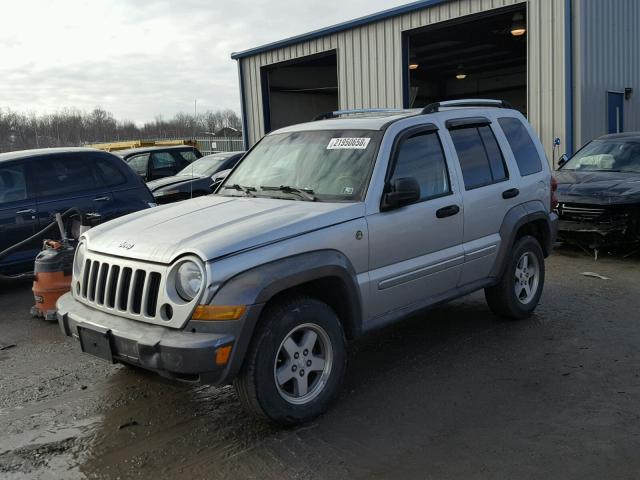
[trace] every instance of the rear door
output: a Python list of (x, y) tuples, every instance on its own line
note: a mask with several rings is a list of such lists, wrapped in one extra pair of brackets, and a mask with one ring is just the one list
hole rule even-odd
[(150, 153), (144, 153), (142, 154), (135, 155), (128, 157), (125, 161), (134, 172), (146, 181), (151, 180), (148, 178), (149, 168), (149, 161)]
[(48, 225), (55, 217), (55, 213), (62, 213), (72, 207), (78, 208), (87, 213), (108, 214), (113, 200), (111, 190), (101, 183), (93, 166), (92, 157), (92, 152), (84, 152), (45, 156), (30, 164), (35, 190), (37, 194), (37, 208), (40, 227)]
[[(0, 252), (35, 234), (38, 228), (36, 201), (31, 191), (24, 162), (0, 163)], [(7, 273), (16, 273), (32, 269), (32, 262), (39, 249), (38, 242), (24, 247), (0, 261), (0, 271)]]
[(465, 262), (459, 284), (464, 285), (487, 278), (495, 262), (501, 239), (499, 232), (506, 213), (514, 206), (520, 203), (520, 192), (514, 179), (510, 177), (508, 168), (489, 119), (484, 117), (450, 119), (446, 123), (457, 157), (464, 188), (464, 254)]
[(422, 198), (416, 203), (389, 211), (381, 211), (367, 216), (370, 247), (370, 315), (375, 318), (401, 308), (428, 302), (456, 288), (463, 261), (462, 239), (463, 233), (462, 199), (456, 183), (451, 181), (452, 175), (436, 128), (432, 125), (411, 128), (399, 135), (395, 145), (386, 183), (390, 186), (396, 178), (413, 177), (419, 182)]

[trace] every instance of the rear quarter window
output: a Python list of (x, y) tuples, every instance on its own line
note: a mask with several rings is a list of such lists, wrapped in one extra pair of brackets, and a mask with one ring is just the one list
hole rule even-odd
[(542, 171), (542, 164), (536, 146), (531, 138), (528, 130), (518, 118), (505, 117), (497, 120), (506, 137), (517, 163), (521, 176), (531, 175)]
[(99, 176), (103, 185), (108, 186), (114, 186), (121, 185), (127, 182), (127, 176), (114, 163), (118, 162), (122, 163), (122, 167), (127, 168), (120, 160), (111, 161), (110, 159), (98, 158), (95, 162), (95, 166)]

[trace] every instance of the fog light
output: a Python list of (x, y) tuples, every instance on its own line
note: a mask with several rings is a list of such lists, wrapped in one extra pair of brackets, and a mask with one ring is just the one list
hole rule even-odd
[(246, 306), (229, 306), (207, 305), (198, 305), (194, 311), (192, 316), (192, 320), (219, 321), (232, 320), (236, 320), (243, 316), (246, 310)]

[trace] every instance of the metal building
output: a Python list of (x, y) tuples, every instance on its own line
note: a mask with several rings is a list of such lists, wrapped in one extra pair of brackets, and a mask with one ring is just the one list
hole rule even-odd
[[(422, 0), (410, 4), (231, 55), (238, 63), (245, 141), (249, 147), (271, 130), (310, 119), (319, 113), (339, 109), (421, 107), (433, 101), (460, 98), (498, 98), (508, 101), (525, 113), (540, 136), (550, 159), (557, 160), (559, 153), (572, 151), (597, 136), (610, 132), (640, 130), (640, 91), (636, 91), (640, 86), (640, 0)], [(553, 152), (555, 138), (560, 138), (561, 147)]]

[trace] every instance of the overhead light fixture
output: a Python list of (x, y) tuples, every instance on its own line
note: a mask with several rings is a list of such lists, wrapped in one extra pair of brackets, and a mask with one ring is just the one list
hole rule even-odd
[(456, 72), (456, 79), (460, 80), (464, 80), (467, 76), (463, 66), (462, 65), (458, 65)]
[(514, 14), (512, 18), (512, 23), (511, 27), (510, 32), (512, 36), (517, 37), (523, 36), (526, 32), (526, 27), (522, 13), (519, 12)]
[(415, 70), (419, 68), (419, 64), (417, 63), (410, 63), (409, 65), (409, 69), (411, 70)]

